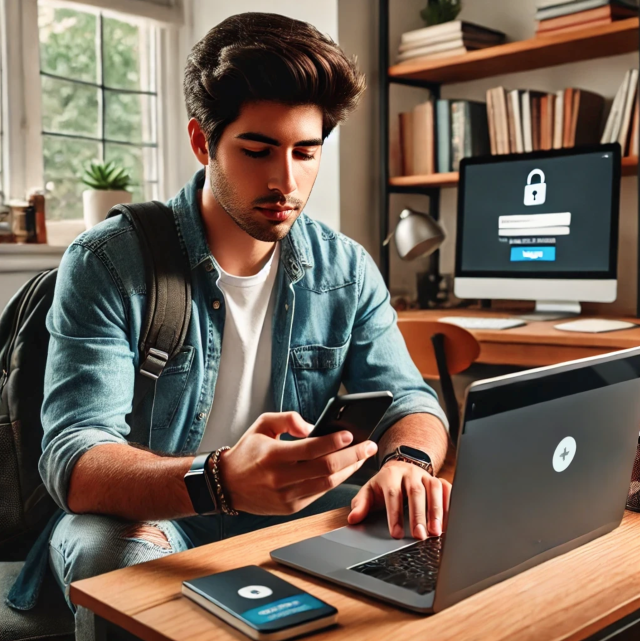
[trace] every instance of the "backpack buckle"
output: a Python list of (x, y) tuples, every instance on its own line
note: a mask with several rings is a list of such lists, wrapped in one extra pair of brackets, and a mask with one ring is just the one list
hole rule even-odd
[(169, 355), (167, 353), (155, 348), (150, 348), (144, 361), (140, 368), (140, 372), (141, 374), (150, 378), (156, 380), (160, 377), (169, 359)]

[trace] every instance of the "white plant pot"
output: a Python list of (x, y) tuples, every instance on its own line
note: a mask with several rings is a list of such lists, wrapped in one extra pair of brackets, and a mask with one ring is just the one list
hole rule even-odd
[(110, 209), (117, 204), (127, 203), (131, 203), (132, 199), (131, 192), (124, 190), (85, 190), (83, 193), (83, 204), (84, 218), (86, 230), (101, 222), (105, 219)]

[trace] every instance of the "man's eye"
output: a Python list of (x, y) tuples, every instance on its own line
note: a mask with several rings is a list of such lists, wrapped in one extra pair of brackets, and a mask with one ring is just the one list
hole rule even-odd
[(259, 151), (253, 151), (246, 149), (242, 148), (242, 152), (246, 155), (253, 158), (259, 158), (266, 157), (269, 153), (269, 149), (267, 149)]
[(301, 159), (306, 160), (311, 160), (315, 158), (315, 155), (313, 154), (307, 154), (301, 151), (297, 151), (296, 153), (298, 154)]

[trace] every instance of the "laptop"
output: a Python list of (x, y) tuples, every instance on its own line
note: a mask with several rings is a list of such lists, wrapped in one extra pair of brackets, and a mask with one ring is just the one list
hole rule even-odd
[(273, 560), (411, 610), (426, 613), (438, 612), (479, 591), (610, 532), (620, 524), (625, 507), (640, 427), (640, 348), (635, 348), (473, 383), (468, 390), (460, 434), (447, 530), (443, 536), (417, 541), (410, 536), (405, 516), (405, 539), (390, 538), (385, 514), (380, 511), (362, 524), (344, 527), (270, 552)]

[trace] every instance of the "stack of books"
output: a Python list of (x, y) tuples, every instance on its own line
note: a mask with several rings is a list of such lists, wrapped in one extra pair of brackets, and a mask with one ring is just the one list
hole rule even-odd
[(540, 150), (557, 149), (599, 143), (604, 105), (604, 98), (598, 94), (578, 88), (569, 88), (553, 93), (528, 90), (506, 90), (503, 86), (487, 90), (487, 100), (491, 154), (525, 153)]
[(462, 21), (452, 21), (408, 32), (402, 34), (397, 59), (398, 64), (420, 61), (424, 61), (463, 54), (469, 51), (493, 46), (504, 42), (506, 37), (504, 33)]
[(623, 156), (638, 156), (638, 139), (639, 135), (638, 126), (638, 101), (637, 97), (638, 83), (638, 69), (632, 69), (626, 73), (623, 81), (614, 98), (600, 142), (602, 143), (619, 142)]
[(616, 20), (638, 16), (638, 0), (537, 0), (537, 7), (536, 18), (539, 22), (536, 35), (541, 36), (555, 35), (566, 32), (609, 24)]
[(431, 97), (426, 101), (419, 104), (410, 112), (404, 112), (399, 115), (401, 169), (402, 175), (426, 175), (436, 173), (444, 173), (458, 170), (460, 161), (464, 157), (488, 154), (490, 150), (486, 103), (464, 100), (440, 99), (436, 100)]

